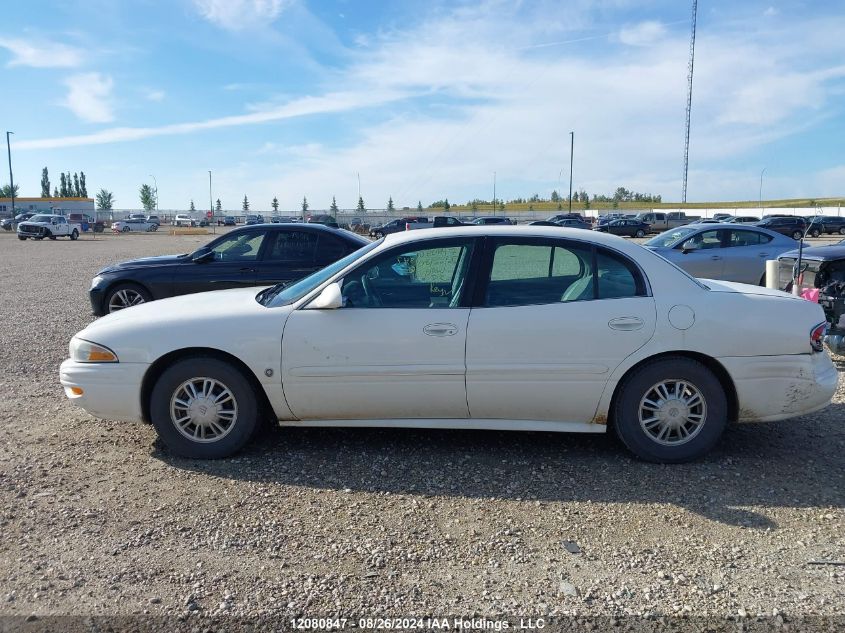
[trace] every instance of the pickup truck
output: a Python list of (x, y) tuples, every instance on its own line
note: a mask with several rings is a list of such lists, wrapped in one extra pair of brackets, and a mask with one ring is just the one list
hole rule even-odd
[(633, 219), (650, 225), (649, 232), (656, 233), (692, 223), (700, 219), (700, 216), (688, 216), (683, 212), (671, 212), (667, 213), (661, 212), (638, 213)]
[(190, 216), (186, 214), (177, 214), (173, 221), (173, 225), (177, 227), (192, 227), (196, 226), (196, 220)]
[(37, 214), (26, 221), (19, 223), (17, 229), (17, 235), (19, 240), (25, 240), (29, 238), (36, 240), (47, 238), (54, 240), (58, 237), (66, 236), (72, 240), (76, 240), (81, 232), (81, 225), (76, 223), (69, 223), (66, 217), (60, 215), (46, 214)]

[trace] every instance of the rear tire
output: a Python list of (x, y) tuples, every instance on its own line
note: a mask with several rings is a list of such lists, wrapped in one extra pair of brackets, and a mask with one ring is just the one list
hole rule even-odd
[(645, 231), (641, 229), (640, 229), (636, 231), (636, 236), (637, 238), (641, 238), (645, 236)]
[(818, 238), (820, 235), (820, 231), (817, 229), (812, 229), (814, 230), (810, 231), (810, 236), (814, 238)]
[(841, 227), (839, 230), (839, 234), (841, 235), (845, 235), (845, 227)]
[(191, 459), (217, 459), (231, 456), (247, 444), (259, 426), (259, 410), (256, 394), (249, 380), (231, 364), (212, 357), (194, 357), (178, 361), (163, 372), (153, 389), (150, 402), (151, 420), (164, 444), (174, 453)]
[(18, 238), (19, 240), (24, 241), (28, 238), (27, 237), (18, 235)]
[(796, 240), (800, 240), (803, 236), (803, 232), (797, 230), (792, 233), (792, 238)]
[(70, 235), (71, 236), (69, 236), (72, 241), (76, 241), (78, 239), (79, 235), (78, 231), (75, 228)]
[(125, 226), (122, 228), (122, 232), (127, 232), (131, 229), (127, 226)]
[(616, 434), (629, 449), (642, 460), (659, 463), (681, 463), (699, 459), (712, 449), (721, 437), (727, 422), (727, 398), (722, 386), (712, 372), (699, 362), (681, 356), (670, 356), (647, 363), (626, 377), (616, 396), (613, 411)]

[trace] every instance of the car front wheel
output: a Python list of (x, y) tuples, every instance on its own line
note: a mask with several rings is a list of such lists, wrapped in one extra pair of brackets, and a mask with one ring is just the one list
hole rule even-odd
[(709, 452), (721, 437), (727, 421), (727, 399), (723, 388), (712, 372), (701, 363), (684, 357), (667, 357), (645, 364), (625, 379), (617, 395), (613, 413), (616, 432), (624, 444), (638, 457), (647, 461), (662, 463), (680, 463), (695, 460)]
[(845, 235), (845, 226), (844, 226), (839, 229), (840, 236), (841, 235)]
[(74, 241), (78, 239), (79, 235), (78, 231), (75, 228), (70, 235), (70, 239)]
[(645, 231), (641, 229), (640, 229), (636, 231), (636, 237), (641, 238), (645, 236)]
[(820, 231), (817, 229), (812, 229), (814, 230), (810, 231), (810, 236), (814, 238), (818, 238), (820, 235)]
[(28, 238), (27, 237), (19, 235), (18, 238), (19, 240), (24, 241)]
[(138, 285), (131, 283), (125, 283), (114, 286), (106, 293), (105, 300), (106, 312), (110, 313), (151, 301), (152, 297), (146, 289)]
[(224, 458), (237, 452), (251, 439), (259, 425), (259, 413), (256, 395), (246, 377), (231, 364), (213, 357), (193, 357), (176, 362), (162, 373), (152, 391), (150, 405), (151, 420), (161, 439), (172, 452), (188, 458), (211, 459)]
[(792, 232), (792, 238), (796, 240), (800, 240), (803, 236), (802, 232), (798, 230)]

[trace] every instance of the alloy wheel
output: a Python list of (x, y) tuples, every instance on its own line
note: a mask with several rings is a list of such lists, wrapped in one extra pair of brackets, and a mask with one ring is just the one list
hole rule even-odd
[(647, 390), (640, 402), (638, 410), (639, 422), (642, 429), (652, 441), (665, 446), (676, 446), (688, 442), (698, 435), (704, 425), (707, 415), (707, 407), (706, 402), (700, 390), (688, 381), (677, 379), (668, 379), (657, 383)]
[(138, 291), (131, 288), (123, 288), (115, 293), (109, 300), (108, 308), (110, 313), (130, 307), (144, 303), (145, 299)]
[(215, 442), (226, 436), (234, 427), (237, 421), (238, 407), (234, 395), (226, 385), (216, 379), (208, 377), (194, 377), (180, 384), (173, 393), (170, 403), (170, 414), (171, 422), (182, 435), (194, 442), (206, 443)]

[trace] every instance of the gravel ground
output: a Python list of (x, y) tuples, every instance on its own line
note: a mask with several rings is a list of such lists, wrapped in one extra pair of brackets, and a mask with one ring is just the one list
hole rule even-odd
[(719, 447), (703, 462), (674, 467), (635, 462), (614, 438), (534, 433), (272, 429), (236, 458), (208, 463), (175, 458), (164, 451), (150, 426), (97, 420), (67, 403), (58, 381), (58, 364), (66, 357), (69, 338), (91, 320), (86, 289), (99, 267), (129, 257), (189, 251), (209, 238), (157, 234), (35, 243), (0, 234), (0, 527), (0, 615), (168, 615), (195, 623), (219, 614), (248, 617), (343, 614), (351, 617), (392, 615), (623, 616), (633, 614), (752, 617), (845, 616), (845, 567), (812, 561), (845, 561), (845, 379), (829, 409), (791, 421), (730, 427)]

